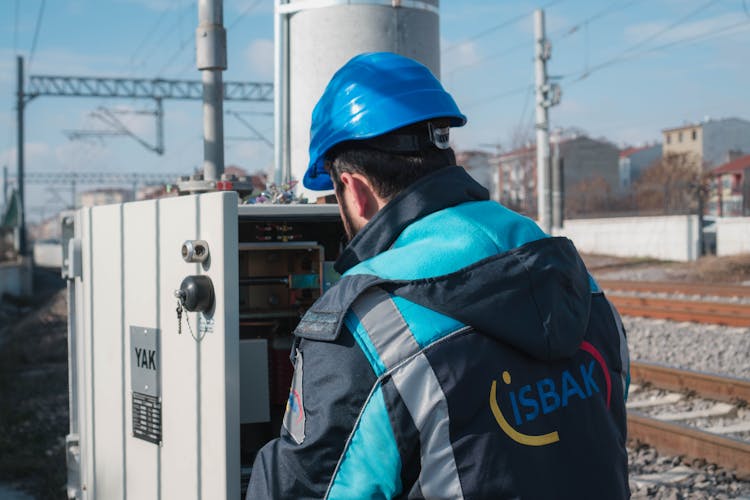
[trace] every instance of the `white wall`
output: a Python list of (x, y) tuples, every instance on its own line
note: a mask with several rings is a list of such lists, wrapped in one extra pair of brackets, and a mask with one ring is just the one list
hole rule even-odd
[(48, 268), (61, 268), (62, 264), (62, 247), (60, 243), (43, 242), (45, 243), (34, 243), (33, 250), (33, 258), (35, 265)]
[(586, 253), (631, 257), (650, 257), (664, 260), (683, 261), (695, 261), (699, 255), (698, 238), (698, 216), (658, 216), (656, 217), (633, 217), (565, 220), (563, 230), (555, 230), (555, 235), (565, 236), (571, 239), (579, 251)]
[(6, 294), (18, 297), (30, 297), (32, 294), (32, 265), (31, 260), (27, 259), (19, 262), (6, 262), (0, 263), (0, 301), (1, 303), (3, 294)]
[(732, 255), (744, 253), (750, 253), (750, 217), (734, 217), (730, 218), (717, 218), (717, 255), (720, 256)]

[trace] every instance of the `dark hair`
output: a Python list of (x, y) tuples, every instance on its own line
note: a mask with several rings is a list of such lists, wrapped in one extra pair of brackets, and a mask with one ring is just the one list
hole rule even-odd
[[(455, 154), (451, 148), (441, 150), (429, 141), (426, 121), (390, 132), (373, 140), (348, 141), (337, 145), (326, 154), (330, 174), (338, 195), (342, 187), (339, 176), (343, 173), (358, 173), (367, 177), (378, 195), (385, 200), (389, 200), (417, 180), (444, 167), (455, 165)], [(419, 151), (389, 151), (385, 145), (390, 137), (405, 134), (419, 136)]]

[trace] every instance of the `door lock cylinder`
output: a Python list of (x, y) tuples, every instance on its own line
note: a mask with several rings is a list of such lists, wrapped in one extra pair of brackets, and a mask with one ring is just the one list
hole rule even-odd
[(210, 311), (214, 304), (214, 290), (212, 282), (208, 276), (202, 275), (195, 275), (184, 278), (179, 288), (174, 294), (184, 309), (190, 312), (206, 312)]

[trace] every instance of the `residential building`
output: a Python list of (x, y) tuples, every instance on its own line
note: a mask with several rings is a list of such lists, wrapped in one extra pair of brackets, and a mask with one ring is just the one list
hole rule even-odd
[(145, 200), (156, 199), (171, 196), (176, 196), (179, 192), (175, 189), (169, 189), (172, 187), (162, 184), (155, 184), (153, 185), (146, 185), (140, 186), (136, 192), (135, 197), (136, 200)]
[(707, 205), (707, 210), (709, 214), (721, 216), (750, 216), (750, 155), (744, 155), (717, 167), (711, 171), (712, 185)]
[(133, 193), (131, 190), (119, 188), (101, 188), (83, 192), (77, 194), (78, 201), (76, 205), (78, 207), (89, 207), (101, 205), (122, 203), (133, 200)]
[(618, 190), (619, 184), (619, 173), (618, 169), (619, 149), (613, 144), (605, 140), (591, 138), (584, 136), (580, 136), (570, 139), (563, 139), (559, 144), (559, 153), (563, 170), (564, 186), (566, 191), (571, 189), (581, 182), (595, 178), (602, 178), (613, 192)]
[[(557, 140), (551, 147), (551, 156), (559, 155), (559, 161), (562, 172), (562, 186), (566, 216), (581, 212), (581, 207), (589, 205), (594, 198), (604, 199), (618, 192), (620, 183), (618, 166), (619, 150), (616, 146), (604, 140), (593, 139), (583, 135), (573, 135)], [(498, 198), (500, 202), (527, 215), (536, 216), (537, 204), (536, 177), (536, 145), (530, 145), (497, 156), (491, 160), (491, 164), (496, 167), (498, 174)]]
[(662, 144), (653, 144), (639, 147), (630, 147), (620, 151), (618, 167), (619, 171), (619, 188), (621, 192), (626, 192), (631, 189), (632, 183), (638, 180), (644, 171), (658, 162), (662, 156)]
[(727, 161), (728, 154), (733, 151), (750, 152), (750, 122), (739, 118), (726, 118), (717, 120), (707, 119), (700, 123), (690, 124), (663, 130), (663, 156), (674, 154), (690, 154), (695, 160), (705, 171)]
[(496, 180), (495, 199), (506, 206), (530, 216), (536, 216), (536, 207), (537, 203), (536, 192), (536, 148), (533, 144), (494, 156), (489, 161), (491, 168), (494, 172), (493, 176)]

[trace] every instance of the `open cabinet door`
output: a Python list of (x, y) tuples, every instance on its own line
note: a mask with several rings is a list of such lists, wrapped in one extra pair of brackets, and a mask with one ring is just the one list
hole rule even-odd
[[(92, 499), (238, 499), (240, 495), (239, 410), (238, 261), (237, 196), (233, 191), (80, 209), (75, 218), (75, 235), (80, 247), (80, 274), (73, 281), (76, 322), (72, 322), (70, 362), (75, 366), (70, 398), (77, 411), (77, 430), (80, 455), (78, 497)], [(178, 322), (176, 291), (186, 276), (204, 275), (212, 281), (215, 302), (207, 314), (183, 312)], [(209, 258), (203, 263), (185, 262), (181, 252), (184, 241), (201, 239), (208, 243)]]

